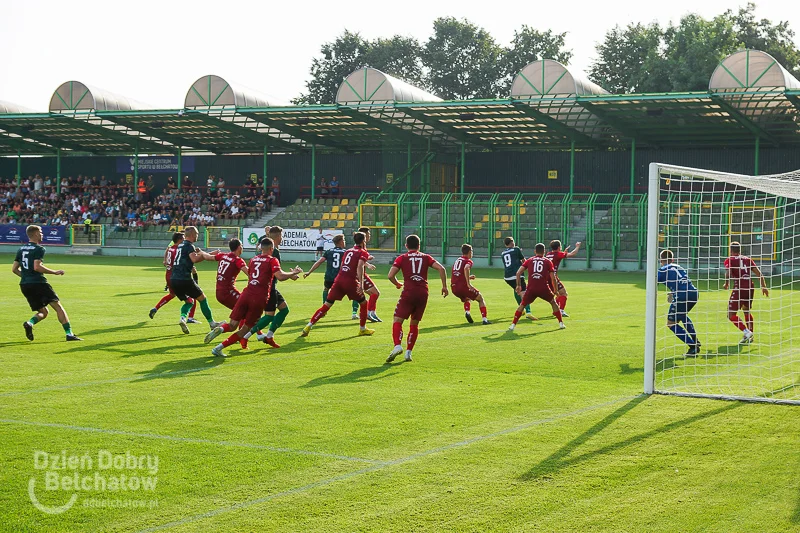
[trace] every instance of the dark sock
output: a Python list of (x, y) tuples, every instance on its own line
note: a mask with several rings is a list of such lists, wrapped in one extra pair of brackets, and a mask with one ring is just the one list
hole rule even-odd
[(204, 298), (200, 303), (201, 310), (204, 316), (209, 322), (213, 321), (213, 316), (210, 308), (208, 303), (208, 299)]
[(688, 345), (693, 345), (694, 343), (690, 336), (683, 327), (678, 324), (668, 326), (670, 330), (672, 330), (675, 335), (683, 342)]
[(329, 291), (328, 289), (324, 289), (322, 293), (323, 298), (323, 304), (327, 299), (327, 298)]
[(257, 332), (260, 331), (267, 326), (274, 320), (274, 316), (270, 315), (263, 315), (256, 324), (251, 330), (252, 334)]
[(29, 322), (31, 325), (35, 325), (39, 320), (38, 315), (34, 315), (30, 320), (29, 318)]
[(273, 333), (281, 326), (289, 312), (288, 305), (286, 308), (279, 310), (273, 319), (269, 328)]
[(180, 312), (181, 318), (184, 319), (186, 318), (194, 303), (190, 301), (186, 301), (182, 306)]
[(693, 322), (687, 316), (684, 321), (684, 325), (686, 330), (691, 337), (695, 344), (697, 342), (697, 338), (696, 331), (694, 327)]
[(65, 322), (67, 323), (62, 324), (62, 326), (64, 330), (67, 335), (73, 335), (73, 334), (70, 323), (69, 322)]

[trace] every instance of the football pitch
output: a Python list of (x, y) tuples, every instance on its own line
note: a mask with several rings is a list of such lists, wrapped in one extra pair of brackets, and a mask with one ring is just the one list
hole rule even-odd
[[(375, 336), (358, 338), (349, 303), (337, 303), (306, 339), (298, 333), (321, 303), (322, 270), (303, 280), (279, 284), (291, 311), (275, 338), (283, 346), (276, 350), (252, 339), (249, 350), (227, 349), (228, 359), (214, 358), (202, 338), (208, 330), (204, 320), (184, 336), (178, 326), (179, 303), (170, 301), (151, 321), (147, 313), (163, 295), (164, 275), (159, 259), (46, 256), (48, 267), (66, 269), (66, 277), (49, 277), (83, 343), (67, 343), (54, 313), (35, 327), (36, 341), (26, 341), (21, 323), (32, 315), (10, 271), (13, 255), (0, 255), (8, 270), (0, 279), (2, 294), (0, 401), (0, 531), (372, 531), (781, 532), (800, 531), (800, 412), (799, 407), (642, 395), (645, 281), (643, 274), (562, 272), (569, 294), (567, 329), (560, 332), (546, 302), (533, 303), (538, 322), (522, 319), (514, 334), (506, 331), (517, 305), (499, 270), (476, 269), (474, 285), (486, 295), (491, 325), (467, 324), (459, 300), (439, 296), (439, 281), (431, 271), (431, 296), (411, 362), (383, 363), (391, 348), (391, 316), (399, 293), (386, 279), (385, 265), (372, 275), (381, 291)], [(200, 279), (217, 321), (229, 314), (214, 299), (214, 264), (200, 264)], [(703, 343), (719, 359), (722, 345), (735, 345), (740, 334), (730, 325), (730, 336)], [(668, 363), (676, 371), (697, 363), (678, 357)], [(713, 314), (710, 300), (698, 313)]]

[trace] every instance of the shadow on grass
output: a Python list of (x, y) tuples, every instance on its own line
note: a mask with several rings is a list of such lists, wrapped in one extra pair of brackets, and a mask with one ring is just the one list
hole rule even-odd
[(165, 295), (169, 293), (166, 291), (152, 290), (148, 291), (129, 293), (119, 293), (110, 295), (113, 297), (123, 297), (134, 296), (154, 294), (163, 294)]
[(216, 367), (224, 363), (225, 358), (215, 357), (210, 354), (206, 357), (161, 362), (151, 370), (147, 371), (137, 372), (143, 377), (131, 381), (134, 383), (148, 381), (156, 379), (170, 379), (183, 377)]
[[(103, 343), (86, 342), (82, 343), (70, 343), (73, 347), (61, 351), (68, 353), (90, 349), (101, 350), (107, 352), (121, 353), (126, 357), (133, 355), (139, 355), (164, 351), (168, 351), (174, 347), (166, 347), (150, 348), (139, 350), (131, 351), (125, 348), (131, 346), (140, 346), (141, 344), (156, 341), (161, 341), (165, 339), (173, 339), (182, 337), (183, 333), (170, 334), (150, 337), (133, 341), (129, 344), (118, 340), (113, 340)], [(185, 348), (186, 343), (174, 346)]]
[(570, 457), (574, 451), (647, 399), (647, 395), (641, 395), (625, 404), (567, 443), (558, 450), (525, 473), (518, 478), (523, 481), (531, 481), (552, 476), (565, 468), (605, 455), (610, 454), (627, 447), (680, 428), (692, 424), (742, 406), (742, 402), (735, 402), (679, 420), (674, 421), (614, 443), (605, 445), (591, 451)]
[(98, 328), (93, 330), (83, 331), (76, 331), (79, 335), (84, 336), (89, 336), (99, 334), (107, 334), (122, 331), (128, 331), (130, 330), (144, 327), (149, 321), (141, 321), (134, 324), (129, 324), (104, 328)]
[(700, 356), (707, 359), (711, 359), (716, 357), (723, 356), (737, 355), (741, 353), (746, 346), (737, 344), (735, 345), (723, 346), (719, 346), (715, 352), (708, 351), (704, 354)]
[(560, 331), (558, 328), (525, 333), (522, 333), (517, 329), (513, 331), (506, 330), (501, 333), (494, 333), (481, 337), (484, 340), (488, 342), (506, 342), (518, 339), (523, 339)]
[(620, 366), (620, 374), (624, 375), (637, 374), (642, 373), (645, 369), (637, 367), (632, 367), (627, 363), (622, 363), (618, 366)]
[(337, 374), (315, 378), (299, 388), (308, 388), (326, 385), (355, 383), (370, 382), (389, 377), (393, 375), (383, 373), (397, 367), (397, 365), (384, 365), (369, 367), (355, 370), (347, 374)]
[(673, 368), (676, 366), (675, 357), (671, 357), (656, 361), (656, 366), (655, 368), (656, 372), (659, 372)]

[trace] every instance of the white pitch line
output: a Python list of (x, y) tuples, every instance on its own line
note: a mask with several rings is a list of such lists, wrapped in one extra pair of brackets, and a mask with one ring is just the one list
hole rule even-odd
[(216, 509), (160, 525), (143, 529), (138, 533), (149, 533), (180, 526), (229, 512), (250, 507), (284, 497), (301, 493), (337, 482), (347, 480), (360, 475), (381, 470), (390, 467), (406, 463), (435, 454), (446, 452), (458, 448), (465, 447), (478, 442), (519, 432), (535, 426), (557, 421), (625, 401), (629, 401), (638, 397), (640, 395), (623, 397), (549, 417), (532, 421), (509, 428), (484, 435), (473, 437), (462, 441), (420, 452), (404, 457), (380, 463), (348, 473), (339, 475), (314, 482), (298, 487), (259, 498)]
[(0, 419), (0, 423), (64, 429), (75, 431), (155, 439), (177, 442), (204, 444), (262, 450), (279, 453), (314, 456), (347, 461), (375, 464), (383, 464), (384, 461), (306, 450), (231, 441), (216, 441), (209, 439), (143, 433), (120, 430), (99, 428), (53, 423), (37, 422), (13, 419)]

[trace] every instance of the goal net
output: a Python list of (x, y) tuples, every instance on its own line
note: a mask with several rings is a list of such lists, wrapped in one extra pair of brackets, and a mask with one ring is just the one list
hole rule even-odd
[[(650, 169), (648, 209), (646, 341), (645, 346), (645, 392), (800, 404), (800, 171), (772, 176), (748, 176), (651, 163)], [(741, 255), (726, 268), (725, 261), (731, 254), (731, 244), (739, 242)], [(660, 272), (663, 251), (672, 251), (674, 263)], [(770, 295), (762, 294), (760, 271)], [(732, 278), (726, 290), (726, 272)], [(748, 286), (753, 288), (751, 301)]]

